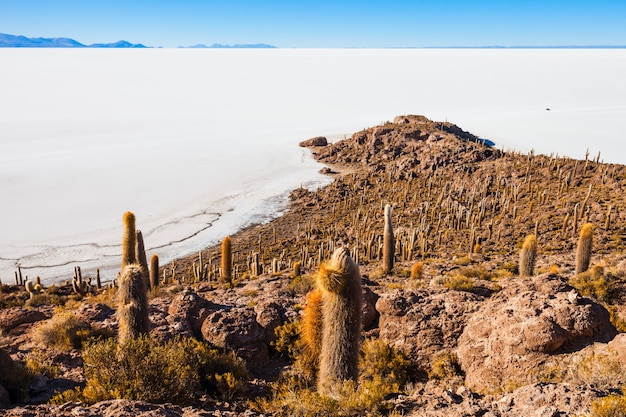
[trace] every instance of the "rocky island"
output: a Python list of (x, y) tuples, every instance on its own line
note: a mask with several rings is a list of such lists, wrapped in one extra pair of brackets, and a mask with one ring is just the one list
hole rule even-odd
[(152, 288), (147, 293), (148, 328), (128, 336), (125, 311), (143, 310), (126, 289), (125, 267), (116, 287), (107, 288), (76, 270), (73, 285), (43, 287), (16, 275), (17, 285), (4, 283), (0, 297), (0, 406), (5, 416), (311, 416), (315, 415), (454, 416), (625, 416), (626, 348), (626, 209), (623, 197), (626, 186), (626, 166), (602, 163), (600, 154), (583, 159), (502, 151), (455, 125), (408, 114), (331, 144), (321, 136), (302, 142), (335, 180), (317, 191), (294, 189), (289, 210), (277, 219), (225, 238), (223, 244), (160, 267), (135, 257), (145, 267), (135, 270), (136, 280)]

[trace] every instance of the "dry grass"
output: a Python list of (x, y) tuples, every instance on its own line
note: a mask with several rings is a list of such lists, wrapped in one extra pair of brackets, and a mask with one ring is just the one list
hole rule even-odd
[(70, 311), (60, 311), (50, 319), (40, 324), (36, 331), (34, 338), (38, 343), (64, 351), (81, 348), (83, 342), (96, 335), (89, 323), (83, 321), (79, 319)]
[(158, 403), (190, 404), (200, 393), (205, 392), (226, 399), (232, 399), (240, 390), (247, 375), (243, 362), (230, 353), (221, 353), (205, 344), (189, 338), (178, 337), (163, 344), (146, 336), (141, 336), (120, 345), (113, 339), (93, 342), (87, 345), (82, 352), (86, 382), (84, 389), (79, 388), (63, 392), (52, 398), (51, 403), (61, 404), (70, 401), (78, 401), (90, 404), (109, 399), (126, 399)]
[[(380, 416), (392, 414), (394, 410), (385, 399), (390, 393), (399, 392), (407, 381), (408, 362), (402, 355), (379, 339), (368, 339), (363, 344), (360, 357), (360, 374), (358, 383), (354, 381), (345, 381), (332, 396), (322, 395), (315, 390), (315, 379), (311, 373), (303, 373), (303, 364), (309, 360), (302, 350), (297, 341), (293, 341), (294, 327), (286, 326), (279, 333), (280, 346), (284, 346), (291, 356), (295, 356), (295, 362), (291, 372), (285, 373), (280, 380), (272, 384), (272, 393), (270, 397), (257, 399), (251, 405), (260, 412), (277, 416), (298, 416), (303, 417), (327, 415), (340, 416), (353, 416), (357, 415)], [(283, 343), (289, 339), (291, 343)]]
[(591, 405), (591, 413), (590, 417), (626, 417), (626, 396), (612, 394), (603, 398), (593, 401)]

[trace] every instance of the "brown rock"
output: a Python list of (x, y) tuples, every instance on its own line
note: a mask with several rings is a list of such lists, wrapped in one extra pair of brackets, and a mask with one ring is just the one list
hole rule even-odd
[(90, 304), (92, 303), (83, 303), (78, 308), (75, 313), (76, 317), (84, 321), (93, 325), (95, 321), (96, 322), (100, 323), (113, 318), (115, 311), (110, 307), (104, 304), (100, 303)]
[(318, 136), (301, 142), (299, 144), (300, 147), (320, 147), (327, 146), (328, 144), (327, 138), (322, 136)]
[(443, 349), (451, 349), (457, 347), (457, 341), (463, 331), (464, 326), (470, 315), (478, 309), (478, 302), (482, 300), (480, 296), (466, 292), (425, 289), (426, 290), (390, 292), (382, 295), (375, 305), (380, 315), (379, 321), (380, 337), (401, 351), (423, 372), (429, 371), (431, 356)]
[(187, 287), (174, 297), (168, 309), (168, 314), (167, 321), (171, 324), (182, 322), (180, 326), (191, 329), (193, 335), (199, 338), (202, 336), (202, 325), (204, 321), (209, 315), (213, 311), (218, 307), (214, 304), (201, 296), (191, 287)]
[(6, 334), (13, 335), (12, 330), (23, 324), (30, 324), (50, 318), (45, 314), (38, 310), (30, 310), (20, 307), (11, 307), (13, 308), (0, 309), (0, 326)]
[(25, 372), (19, 364), (13, 361), (10, 355), (4, 350), (0, 348), (0, 386), (4, 389), (0, 391), (0, 409), (2, 405), (7, 406), (12, 402), (22, 401), (26, 395), (27, 387), (24, 386), (24, 374)]
[(497, 389), (507, 385), (532, 383), (552, 353), (575, 351), (595, 341), (607, 342), (615, 336), (616, 331), (609, 321), (609, 314), (603, 307), (588, 299), (578, 299), (574, 304), (570, 295), (572, 288), (559, 276), (545, 274), (531, 279), (511, 279), (500, 282), (505, 288), (483, 303), (479, 311), (470, 318), (460, 339), (457, 353), (462, 367), (466, 374), (466, 385), (475, 390)]
[(218, 347), (233, 350), (240, 357), (245, 360), (248, 369), (253, 370), (259, 369), (269, 364), (268, 346), (266, 342), (267, 336), (265, 330), (256, 320), (257, 315), (253, 309), (248, 307), (241, 307), (212, 311), (204, 321), (201, 329), (204, 340)]
[(590, 410), (591, 402), (598, 398), (598, 391), (586, 389), (583, 387), (576, 387), (565, 384), (543, 383), (535, 383), (517, 389), (505, 395), (496, 402), (495, 401), (496, 408), (502, 415), (507, 417), (530, 416), (553, 416), (576, 415), (586, 415)]
[(254, 310), (256, 313), (256, 322), (263, 328), (265, 336), (265, 341), (268, 345), (276, 339), (275, 331), (276, 327), (280, 326), (285, 320), (284, 315), (284, 308), (277, 303), (271, 300), (262, 300), (257, 304), (255, 305)]
[(363, 287), (363, 309), (361, 321), (362, 322), (362, 326), (365, 331), (369, 330), (373, 328), (378, 324), (379, 314), (376, 308), (376, 304), (380, 296), (367, 287)]

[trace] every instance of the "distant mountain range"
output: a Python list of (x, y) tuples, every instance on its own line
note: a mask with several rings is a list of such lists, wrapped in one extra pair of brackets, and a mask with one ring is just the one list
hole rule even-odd
[(276, 48), (276, 46), (261, 43), (255, 44), (241, 44), (227, 45), (215, 43), (209, 46), (202, 44), (193, 45), (188, 47), (189, 48), (245, 48)]
[(146, 48), (146, 46), (139, 44), (133, 44), (123, 40), (113, 43), (99, 43), (88, 45), (83, 44), (73, 39), (61, 37), (57, 38), (30, 38), (23, 36), (19, 36), (7, 34), (0, 34), (0, 47), (27, 47), (50, 48)]
[[(25, 47), (48, 48), (150, 48), (142, 44), (134, 44), (124, 40), (113, 43), (96, 43), (87, 45), (70, 38), (61, 37), (57, 38), (42, 38), (44, 37), (32, 38), (0, 33), (0, 47), (7, 47), (20, 48)], [(258, 44), (238, 44), (232, 45), (214, 44), (210, 46), (202, 44), (191, 46), (188, 48), (275, 48), (275, 46), (260, 43)]]

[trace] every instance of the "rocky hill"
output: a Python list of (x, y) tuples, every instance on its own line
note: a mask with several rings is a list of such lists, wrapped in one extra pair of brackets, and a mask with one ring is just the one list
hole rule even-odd
[[(89, 350), (77, 343), (62, 350), (44, 330), (62, 318), (80, 323), (83, 333), (113, 336), (119, 327), (113, 289), (74, 294), (68, 286), (45, 291), (35, 303), (21, 287), (3, 286), (0, 322), (3, 332), (0, 366), (4, 369), (27, 364), (33, 377), (21, 391), (15, 381), (6, 382), (0, 398), (8, 416), (133, 415), (157, 416), (260, 415), (550, 416), (580, 415), (609, 416), (607, 409), (626, 410), (622, 387), (626, 380), (626, 298), (625, 213), (623, 200), (626, 167), (601, 163), (600, 156), (578, 160), (551, 155), (520, 154), (501, 151), (453, 124), (431, 121), (421, 116), (399, 116), (392, 122), (364, 130), (333, 144), (320, 137), (304, 142), (335, 182), (317, 191), (294, 190), (290, 210), (273, 222), (249, 228), (232, 237), (233, 278), (225, 280), (220, 262), (222, 247), (210, 248), (161, 268), (161, 288), (151, 292), (149, 305), (152, 339), (164, 342), (182, 336), (203, 341), (222, 352), (233, 352), (245, 361), (247, 377), (224, 384), (224, 375), (214, 380), (218, 390), (205, 387), (181, 405), (157, 404), (123, 398), (79, 405), (76, 394), (55, 399), (58, 405), (42, 405), (55, 394), (78, 387), (84, 398), (95, 398)], [(315, 369), (303, 348), (302, 317), (314, 300), (309, 295), (321, 264), (339, 247), (347, 247), (359, 266), (363, 286), (361, 371), (358, 387), (346, 387), (333, 398), (321, 397), (315, 393)], [(389, 273), (382, 268), (384, 206), (391, 205), (395, 264)], [(581, 230), (593, 230), (590, 266), (580, 272), (579, 242)], [(524, 242), (529, 234), (535, 236), (535, 249)]]

